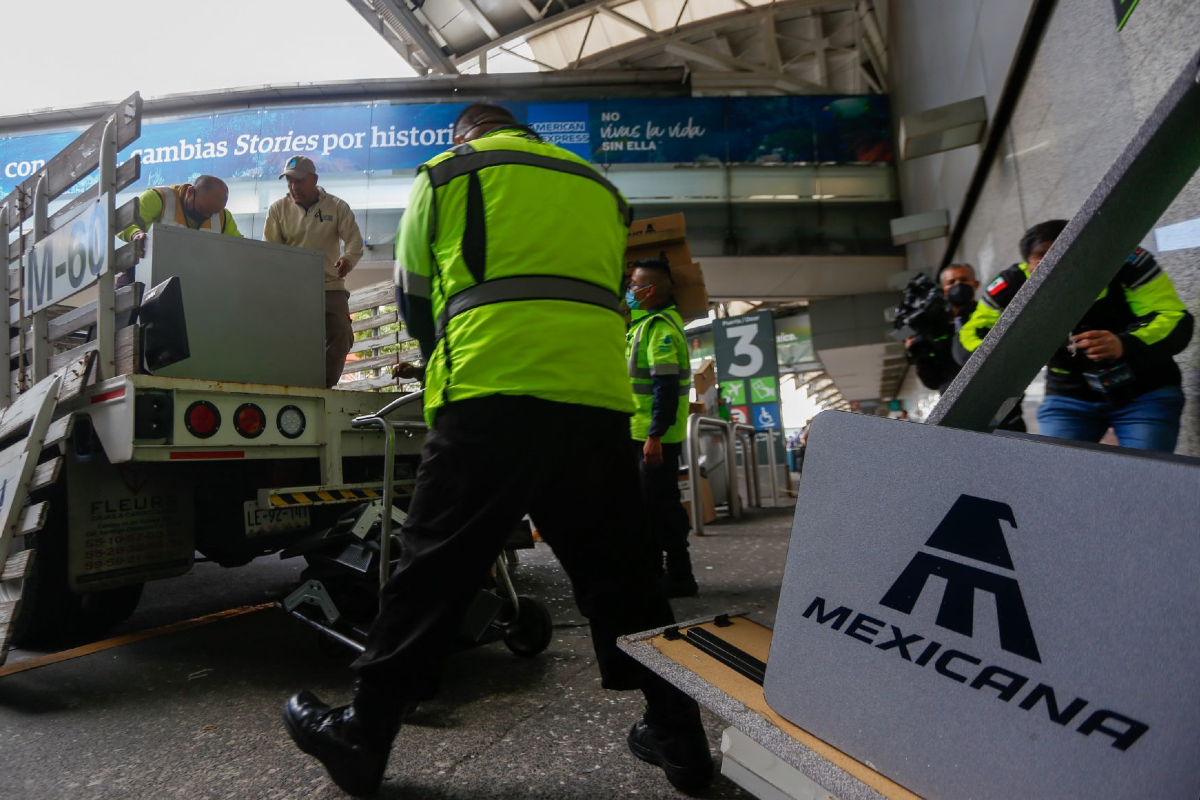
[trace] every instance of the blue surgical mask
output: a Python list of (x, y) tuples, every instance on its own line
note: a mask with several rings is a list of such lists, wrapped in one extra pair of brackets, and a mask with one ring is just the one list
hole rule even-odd
[(629, 309), (636, 310), (641, 308), (641, 302), (636, 297), (636, 290), (632, 288), (627, 288), (625, 295), (625, 302)]

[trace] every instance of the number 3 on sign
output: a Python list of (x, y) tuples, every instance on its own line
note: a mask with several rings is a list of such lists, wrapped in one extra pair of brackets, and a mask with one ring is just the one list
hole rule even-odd
[(736, 361), (729, 366), (728, 371), (731, 376), (741, 378), (759, 374), (763, 366), (765, 358), (763, 350), (752, 342), (758, 331), (758, 323), (750, 323), (728, 327), (724, 332), (734, 340), (734, 347), (733, 351), (735, 358), (739, 360), (744, 357), (749, 357), (749, 363), (740, 363)]

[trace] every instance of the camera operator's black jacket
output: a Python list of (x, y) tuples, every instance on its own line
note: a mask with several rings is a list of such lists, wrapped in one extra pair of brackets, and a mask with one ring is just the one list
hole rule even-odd
[[(1160, 387), (1181, 385), (1181, 374), (1172, 357), (1185, 348), (1192, 335), (1194, 320), (1179, 298), (1169, 278), (1149, 252), (1138, 247), (1072, 331), (1106, 330), (1117, 334), (1125, 348), (1121, 360), (1133, 371), (1134, 381), (1122, 390), (1121, 397), (1125, 402)], [(982, 301), (960, 331), (959, 344), (968, 353), (976, 349), (1030, 275), (1028, 264), (1021, 263), (1006, 268), (988, 287)], [(1105, 363), (1092, 361), (1082, 353), (1073, 354), (1064, 343), (1048, 362), (1046, 392), (1092, 402), (1113, 402), (1114, 398), (1095, 391), (1088, 385), (1085, 374), (1105, 370)]]
[(956, 334), (953, 328), (948, 328), (947, 331), (930, 340), (921, 335), (907, 350), (908, 360), (915, 366), (918, 378), (926, 388), (943, 393), (957, 375), (961, 368), (960, 364), (955, 360), (952, 351), (953, 340)]

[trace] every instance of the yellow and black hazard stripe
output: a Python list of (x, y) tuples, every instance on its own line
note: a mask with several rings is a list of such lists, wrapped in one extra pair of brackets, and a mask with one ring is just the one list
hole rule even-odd
[[(382, 492), (374, 489), (331, 489), (306, 492), (283, 493), (269, 496), (271, 507), (281, 508), (332, 503), (359, 502), (382, 499)], [(395, 492), (403, 495), (404, 489), (396, 487)]]

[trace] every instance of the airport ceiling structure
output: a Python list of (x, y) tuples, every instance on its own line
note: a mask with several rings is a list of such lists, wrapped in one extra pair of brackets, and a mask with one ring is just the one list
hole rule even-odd
[[(888, 94), (887, 0), (555, 0), (346, 0), (419, 76), (469, 84), (480, 77), (517, 78), (504, 73), (536, 72), (548, 77), (593, 76), (602, 85), (614, 74), (637, 74), (640, 81), (655, 75), (672, 75), (694, 96)], [(723, 296), (723, 284), (733, 282), (739, 295), (758, 275), (760, 299), (785, 301), (784, 277), (803, 273), (805, 279), (796, 279), (798, 295), (813, 296), (823, 281), (863, 275), (867, 259), (857, 259), (852, 268), (801, 269), (810, 259), (737, 259), (705, 257), (711, 296)], [(837, 364), (832, 377), (838, 387), (824, 404), (845, 404), (843, 398), (894, 396), (903, 374), (889, 371), (883, 342), (866, 354), (851, 352), (855, 347), (821, 354)], [(880, 265), (858, 291), (883, 291), (889, 274), (903, 270), (904, 257), (874, 258)], [(839, 286), (833, 294), (842, 294), (849, 286)]]
[(695, 95), (863, 94), (888, 92), (886, 0), (835, 2), (822, 0), (423, 0), (346, 0), (397, 52), (419, 75), (472, 75), (523, 72), (682, 70)]

